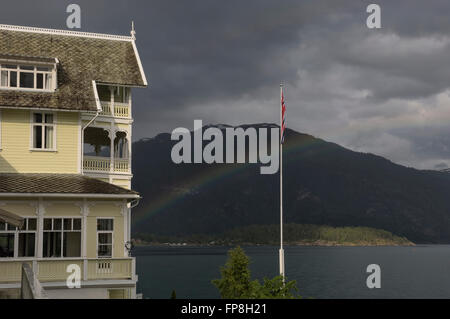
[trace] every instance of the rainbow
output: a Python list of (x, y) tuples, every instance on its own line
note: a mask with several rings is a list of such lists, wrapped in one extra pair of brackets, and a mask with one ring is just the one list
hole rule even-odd
[[(206, 169), (196, 176), (185, 181), (179, 183), (182, 184), (184, 189), (199, 189), (217, 184), (224, 179), (232, 176), (246, 169), (251, 164), (225, 164), (221, 165), (215, 165)], [(168, 208), (173, 206), (182, 201), (189, 192), (169, 192), (163, 196), (159, 196), (146, 203), (146, 207), (137, 215), (133, 215), (132, 226), (144, 222), (152, 216), (162, 212)], [(324, 141), (315, 138), (299, 139), (294, 139), (289, 142), (289, 136), (287, 136), (284, 146), (283, 154), (289, 154), (301, 152)], [(294, 157), (287, 157), (289, 162), (298, 159), (298, 156)]]

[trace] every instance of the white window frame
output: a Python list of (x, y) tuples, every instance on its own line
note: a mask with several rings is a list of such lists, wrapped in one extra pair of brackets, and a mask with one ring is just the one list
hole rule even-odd
[[(30, 258), (34, 258), (37, 256), (38, 246), (38, 218), (35, 216), (31, 217), (25, 217), (24, 220), (25, 226), (25, 230), (23, 230), (17, 229), (16, 239), (17, 241), (17, 245), (14, 245), (17, 247), (17, 251), (15, 253), (18, 259), (19, 258), (25, 258), (23, 259)], [(35, 234), (35, 241), (34, 246), (35, 244), (34, 251), (34, 256), (25, 256), (19, 257), (19, 235), (22, 233), (26, 233)], [(36, 229), (34, 230), (28, 230), (28, 225), (29, 219), (35, 219), (36, 221)]]
[[(129, 104), (131, 93), (131, 88), (127, 86), (112, 86), (113, 90), (112, 94), (114, 97), (114, 101), (115, 103), (124, 104)], [(125, 91), (123, 92), (125, 101), (116, 101), (115, 98), (116, 92), (118, 95), (118, 91), (120, 91), (121, 90)]]
[[(5, 230), (0, 230), (0, 234), (14, 234), (14, 256), (12, 257), (0, 257), (0, 260), (9, 259), (21, 259), (25, 260), (32, 259), (37, 257), (38, 243), (38, 223), (37, 219), (39, 219), (35, 216), (26, 216), (28, 217), (23, 217), (25, 224), (26, 229), (25, 230), (21, 230), (16, 227), (15, 226), (15, 230), (8, 230), (8, 223), (4, 223), (6, 224), (6, 226)], [(19, 234), (21, 234), (22, 233), (34, 233), (35, 235), (35, 241), (34, 256), (28, 257), (19, 257)], [(28, 230), (28, 220), (30, 219), (36, 219), (36, 229), (34, 230)]]
[[(116, 225), (115, 218), (113, 217), (97, 217), (96, 220), (96, 255), (97, 259), (112, 259), (114, 255), (114, 230)], [(99, 234), (103, 234), (106, 233), (110, 233), (111, 235), (111, 256), (99, 256), (98, 251), (99, 253)], [(113, 222), (113, 229), (111, 230), (98, 230), (98, 220), (112, 220)], [(104, 245), (108, 245), (106, 244), (101, 244)]]
[[(82, 258), (83, 242), (83, 221), (82, 217), (78, 216), (52, 216), (50, 217), (44, 217), (42, 221), (43, 222), (42, 233), (42, 245), (43, 259), (78, 259)], [(44, 257), (44, 233), (47, 232), (57, 233), (60, 232), (61, 234), (61, 246), (60, 257)], [(64, 247), (63, 245), (64, 241), (64, 235), (65, 231), (67, 233), (72, 232), (76, 233), (80, 233), (80, 257), (63, 257)], [(64, 219), (72, 219), (72, 230), (64, 230)], [(73, 219), (79, 219), (81, 223), (81, 230), (73, 230)], [(61, 230), (53, 230), (54, 226), (54, 219), (61, 219)], [(45, 223), (45, 219), (52, 219), (52, 230), (47, 230), (44, 228)]]
[(14, 236), (14, 244), (13, 253), (13, 257), (0, 257), (0, 260), (13, 259), (17, 258), (18, 252), (18, 247), (17, 228), (16, 226), (14, 230), (8, 230), (8, 223), (4, 223), (5, 225), (5, 230), (0, 230), (0, 234), (13, 234)]
[[(0, 89), (3, 90), (31, 91), (40, 92), (54, 92), (56, 89), (56, 78), (57, 74), (56, 69), (56, 65), (46, 65), (40, 64), (22, 63), (14, 62), (0, 61)], [(33, 73), (34, 79), (34, 88), (28, 88), (20, 87), (20, 72), (25, 73)], [(17, 72), (16, 77), (17, 75), (16, 81), (17, 87), (10, 87), (10, 82), (11, 72)], [(1, 72), (8, 72), (8, 80), (6, 86), (2, 86), (1, 81)], [(43, 89), (37, 88), (37, 74), (43, 74)], [(45, 75), (51, 75), (50, 88), (45, 88)], [(33, 67), (33, 70), (23, 70), (19, 68), (22, 66), (29, 67)], [(39, 71), (38, 68), (49, 68), (51, 71)], [(15, 68), (9, 68), (3, 67), (6, 65), (17, 67)]]
[(0, 151), (2, 151), (2, 111), (0, 108)]
[[(54, 112), (30, 111), (30, 126), (31, 131), (30, 136), (30, 151), (41, 152), (57, 152), (57, 139), (56, 141), (57, 136), (56, 132), (57, 128), (57, 114), (58, 113)], [(43, 128), (42, 137), (42, 148), (34, 148), (34, 126), (40, 126)], [(45, 126), (53, 127), (53, 144), (52, 148), (44, 148), (45, 144)], [(34, 114), (41, 114), (43, 123), (35, 123), (34, 118)], [(50, 123), (45, 123), (45, 115), (53, 115), (53, 123), (49, 124)]]

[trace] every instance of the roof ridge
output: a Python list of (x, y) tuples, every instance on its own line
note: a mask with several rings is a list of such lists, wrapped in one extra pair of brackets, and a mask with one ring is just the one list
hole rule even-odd
[(60, 35), (91, 38), (110, 40), (125, 41), (134, 41), (133, 36), (114, 35), (110, 34), (94, 33), (77, 31), (65, 30), (45, 28), (32, 27), (12, 25), (0, 24), (0, 30), (16, 31), (23, 32), (35, 33), (48, 34)]

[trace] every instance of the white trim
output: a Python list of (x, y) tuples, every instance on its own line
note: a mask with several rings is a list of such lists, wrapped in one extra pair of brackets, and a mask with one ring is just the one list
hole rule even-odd
[(132, 44), (135, 54), (139, 68), (141, 73), (142, 79), (144, 83), (145, 86), (148, 86), (148, 84), (144, 71), (140, 57), (134, 40), (132, 40)]
[(40, 57), (31, 57), (23, 56), (23, 58), (22, 59), (18, 58), (12, 58), (14, 59), (6, 58), (1, 58), (0, 60), (1, 60), (3, 64), (10, 64), (8, 63), (15, 64), (35, 64), (48, 66), (52, 66), (54, 67), (59, 63), (56, 58), (49, 58), (55, 60), (52, 62), (35, 61), (31, 61), (31, 59), (36, 58), (42, 58)]
[[(8, 62), (13, 60), (0, 59), (0, 63), (3, 63), (0, 66), (0, 72), (7, 72), (7, 81), (6, 85), (0, 85), (0, 90), (16, 91), (35, 92), (50, 93), (56, 91), (56, 84), (55, 80), (57, 71), (57, 67), (56, 64), (51, 64), (51, 70), (41, 71), (37, 69), (41, 67), (49, 68), (49, 64), (45, 64), (37, 62), (24, 61), (10, 62)], [(20, 85), (21, 73), (32, 74), (33, 76), (33, 88), (21, 87)], [(12, 80), (11, 72), (16, 72), (16, 86), (11, 86), (11, 78)], [(42, 88), (37, 87), (38, 83), (37, 79), (37, 75), (42, 75)], [(51, 82), (49, 88), (44, 88), (48, 82), (48, 76), (51, 76)], [(24, 65), (33, 68), (32, 70), (24, 69), (21, 67)], [(12, 63), (10, 67), (4, 67), (4, 64)], [(12, 68), (13, 65), (16, 68)]]
[(82, 174), (82, 154), (81, 154), (84, 150), (83, 151), (82, 138), (82, 125), (81, 114), (79, 114), (78, 119), (78, 143), (77, 164), (77, 170), (79, 174)]
[(44, 203), (42, 198), (39, 198), (38, 204), (36, 207), (36, 212), (38, 220), (37, 223), (37, 228), (38, 232), (37, 239), (37, 245), (38, 245), (36, 254), (37, 258), (42, 258), (43, 254), (43, 228), (45, 212), (45, 208)]
[(84, 110), (65, 109), (53, 108), (30, 107), (13, 106), (0, 105), (0, 109), (27, 110), (34, 111), (53, 112), (64, 112), (79, 113), (84, 112), (88, 113), (90, 112), (95, 114), (96, 111)]
[(32, 152), (44, 152), (53, 153), (57, 153), (57, 150), (55, 149), (42, 149), (30, 148), (29, 151)]
[(55, 90), (37, 89), (27, 88), (23, 88), (5, 87), (0, 87), (0, 90), (3, 91), (18, 91), (27, 92), (44, 93), (54, 93), (55, 91)]
[(110, 178), (122, 180), (131, 180), (133, 177), (133, 175), (129, 173), (124, 173), (116, 172), (112, 174), (108, 172), (103, 173), (101, 172), (95, 172), (85, 171), (83, 175), (94, 178), (102, 179), (106, 179)]
[[(116, 224), (115, 217), (96, 217), (96, 259), (113, 259), (114, 257), (114, 242), (115, 238), (114, 235)], [(98, 253), (99, 249), (99, 242), (98, 240), (99, 234), (104, 234), (102, 233), (107, 233), (105, 234), (111, 233), (111, 256), (105, 256), (99, 257)], [(98, 228), (98, 220), (110, 220), (112, 219), (113, 221), (113, 225), (112, 230), (103, 230), (99, 231)], [(101, 244), (104, 245), (108, 245), (106, 244)]]
[[(130, 280), (124, 279), (120, 280), (116, 279), (111, 280), (107, 279), (103, 279), (101, 280), (97, 280), (81, 281), (81, 287), (84, 288), (88, 287), (92, 287), (111, 288), (110, 286), (114, 285), (116, 287), (134, 287), (136, 284), (137, 280), (129, 279)], [(47, 288), (60, 287), (67, 288), (67, 283), (65, 282), (51, 282), (45, 283), (45, 281), (42, 285), (42, 286)]]
[(112, 173), (109, 171), (102, 172), (98, 171), (89, 171), (87, 170), (83, 172), (83, 176), (84, 175), (95, 178), (106, 179), (112, 177), (110, 178), (117, 179), (126, 179), (131, 178), (134, 176), (132, 174), (125, 172), (116, 172)]
[[(42, 233), (42, 238), (44, 238), (44, 233), (48, 232), (55, 233), (61, 233), (61, 238), (60, 257), (43, 257), (39, 257), (43, 260), (47, 260), (51, 259), (54, 260), (58, 260), (76, 258), (83, 258), (82, 253), (83, 249), (82, 244), (83, 246), (83, 218), (80, 216), (44, 216), (43, 220), (45, 223), (45, 219), (49, 219), (52, 221), (51, 226), (52, 224), (51, 230), (45, 230), (43, 226)], [(63, 256), (64, 254), (64, 233), (80, 233), (80, 257), (67, 257)], [(81, 230), (73, 230), (73, 221), (76, 219), (80, 220), (81, 224)], [(71, 219), (71, 230), (64, 230), (64, 219)], [(54, 222), (55, 218), (61, 220), (61, 229), (54, 230)], [(43, 241), (42, 244), (43, 246)]]
[[(114, 172), (115, 170), (115, 162), (114, 143), (116, 134), (115, 129), (113, 125), (113, 123), (110, 123), (109, 135), (110, 141), (110, 174)], [(112, 105), (114, 105), (114, 95), (113, 93), (111, 97), (112, 101)], [(112, 183), (111, 177), (110, 179), (110, 183)]]
[(92, 82), (94, 93), (95, 100), (97, 109), (97, 112), (102, 112), (102, 108), (100, 100), (98, 94), (96, 82), (94, 79)]
[(128, 207), (127, 210), (128, 227), (128, 236), (127, 240), (130, 241), (131, 241), (131, 207)]
[[(133, 174), (133, 164), (132, 166), (133, 160), (133, 150), (132, 146), (133, 142), (132, 138), (133, 132), (133, 127), (131, 124), (129, 127), (129, 146), (128, 144), (129, 150), (128, 152), (129, 156), (129, 170), (130, 174)], [(131, 178), (130, 180), (130, 190), (131, 188)], [(130, 105), (130, 113), (131, 111), (131, 103)]]
[(129, 41), (133, 41), (132, 37), (130, 36), (114, 35), (108, 34), (94, 33), (75, 31), (62, 30), (54, 29), (42, 28), (11, 25), (0, 24), (0, 30), (16, 31), (23, 32), (35, 33), (68, 36), (91, 38), (102, 39), (106, 40)]
[[(39, 202), (35, 200), (0, 200), (0, 207), (3, 207), (9, 204), (20, 204), (29, 205), (32, 207), (37, 209), (38, 204)], [(36, 209), (35, 214), (37, 216), (38, 216), (38, 212)]]
[[(57, 112), (42, 112), (30, 111), (30, 146), (29, 150), (33, 152), (57, 152)], [(42, 133), (42, 148), (34, 148), (34, 126), (40, 126), (43, 128)], [(43, 147), (45, 147), (45, 127), (49, 126), (53, 128), (53, 143), (52, 148), (47, 149)], [(34, 123), (34, 114), (42, 114), (42, 123)], [(49, 124), (45, 122), (45, 115), (50, 114), (53, 116), (53, 122)]]
[[(38, 216), (21, 216), (24, 220), (24, 225), (26, 229), (21, 231), (18, 227), (15, 227), (15, 230), (8, 230), (9, 223), (5, 222), (5, 230), (0, 230), (0, 234), (14, 234), (14, 239), (13, 258), (9, 257), (0, 257), (0, 261), (9, 260), (33, 260), (37, 257), (38, 251), (38, 239), (39, 233), (38, 235), (39, 230), (38, 225)], [(34, 252), (34, 256), (19, 257), (19, 245), (20, 239), (19, 235), (24, 233), (35, 234)], [(28, 230), (28, 223), (29, 219), (36, 219), (36, 230)]]
[[(3, 263), (22, 261), (38, 261), (36, 262), (45, 261), (68, 261), (66, 260), (81, 261), (85, 260), (90, 261), (103, 261), (104, 258), (94, 258), (72, 257), (66, 257), (62, 258), (56, 257), (45, 258), (31, 257), (20, 257), (16, 258), (0, 258), (0, 264)], [(130, 260), (134, 258), (135, 257), (114, 257), (107, 260), (109, 261), (122, 260)]]
[[(116, 118), (112, 116), (108, 115), (99, 115), (97, 119), (95, 120), (94, 125), (101, 125), (97, 123), (110, 123), (130, 125), (133, 124), (134, 120), (132, 119), (120, 118)], [(81, 117), (83, 121), (88, 121), (92, 119), (92, 115), (84, 114), (82, 112)], [(81, 111), (84, 112), (86, 111)]]
[[(82, 237), (82, 252), (81, 254), (83, 258), (87, 258), (87, 218), (89, 214), (89, 207), (86, 199), (83, 199), (82, 214), (82, 227), (83, 232)], [(86, 266), (87, 268), (87, 265), (83, 265)]]
[(93, 123), (100, 114), (102, 112), (102, 108), (97, 89), (96, 82), (94, 79), (92, 82), (94, 94), (97, 110), (95, 114), (91, 120), (85, 125), (83, 126), (81, 122), (81, 141), (80, 150), (79, 154), (80, 154), (79, 162), (80, 168), (80, 172), (83, 173), (84, 171), (84, 133), (86, 128)]
[[(137, 281), (137, 277), (136, 279), (121, 279), (123, 280), (117, 279), (108, 279), (81, 281), (81, 287), (86, 288), (90, 287), (95, 288), (127, 287), (131, 288), (135, 286)], [(66, 281), (62, 282), (45, 282), (40, 284), (45, 288), (61, 288), (68, 289)], [(22, 284), (18, 283), (9, 283), (5, 284), (0, 284), (0, 289), (20, 288)]]
[(68, 194), (60, 193), (0, 193), (0, 199), (4, 197), (15, 197), (19, 198), (28, 197), (43, 197), (66, 198), (70, 197), (75, 198), (84, 198), (105, 199), (137, 199), (142, 198), (138, 195), (134, 194), (124, 195), (126, 194), (80, 194), (66, 193)]
[(0, 108), (0, 151), (2, 151), (2, 111)]
[(124, 246), (124, 256), (128, 256), (128, 251), (126, 248), (126, 244), (128, 240), (128, 235), (129, 237), (128, 231), (129, 227), (128, 226), (128, 209), (126, 201), (123, 201), (122, 206), (122, 212), (123, 224)]

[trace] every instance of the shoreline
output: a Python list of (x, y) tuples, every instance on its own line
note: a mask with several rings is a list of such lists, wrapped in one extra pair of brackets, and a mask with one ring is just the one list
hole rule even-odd
[[(288, 242), (283, 244), (284, 246), (299, 247), (303, 246), (316, 247), (384, 247), (413, 247), (417, 245), (411, 242), (407, 243), (363, 243), (365, 242), (357, 243), (347, 243), (325, 242)], [(135, 244), (135, 247), (230, 247), (239, 246), (248, 247), (271, 246), (279, 246), (279, 243), (267, 243), (263, 244), (249, 243), (222, 243), (218, 244), (202, 243), (187, 243), (183, 242), (179, 243), (170, 243), (144, 242)]]

